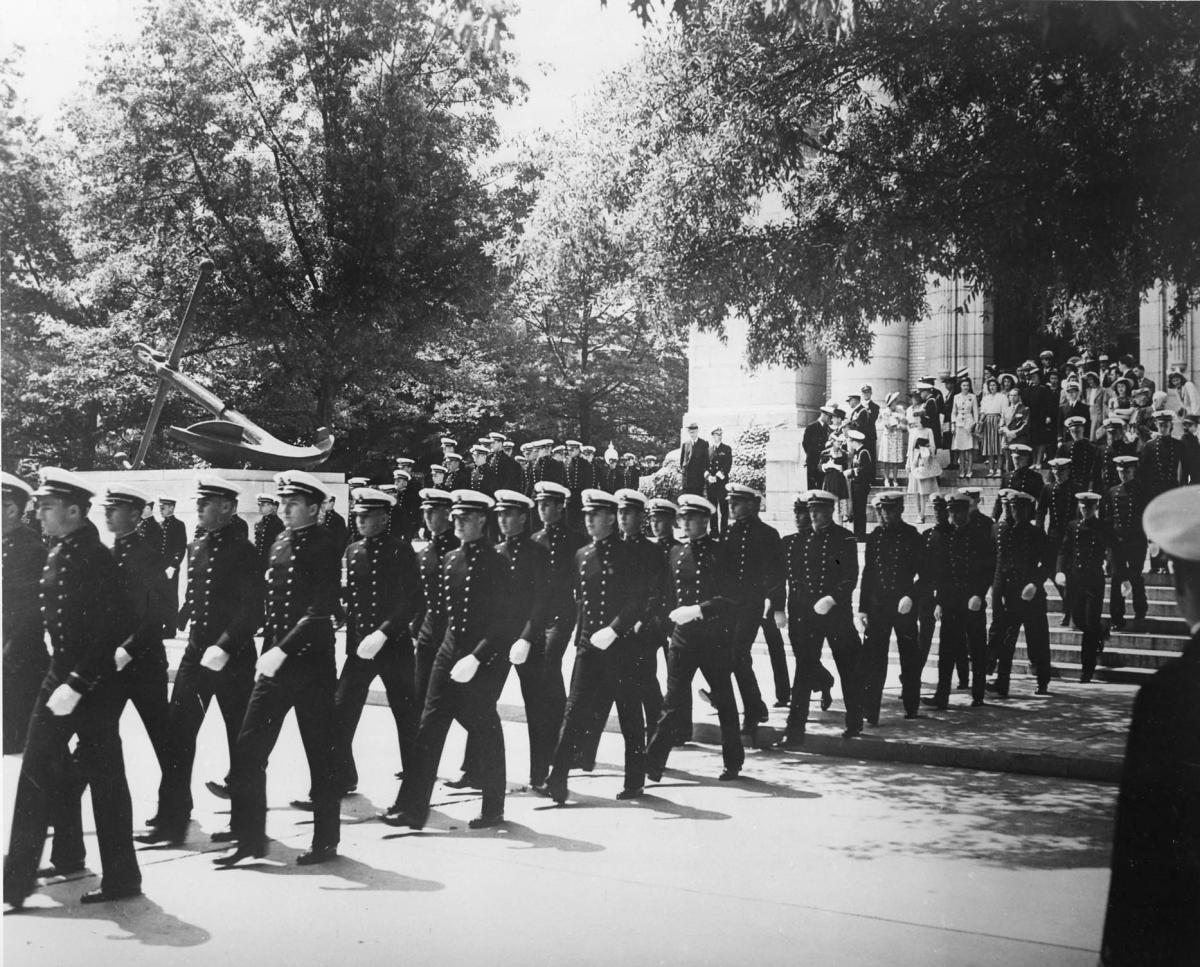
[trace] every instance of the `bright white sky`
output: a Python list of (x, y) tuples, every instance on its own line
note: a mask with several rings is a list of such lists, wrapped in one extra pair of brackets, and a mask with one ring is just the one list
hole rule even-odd
[[(605, 71), (620, 67), (635, 54), (643, 28), (623, 0), (611, 0), (603, 9), (599, 0), (522, 0), (520, 12), (510, 18), (511, 48), (520, 58), (520, 74), (530, 87), (528, 101), (506, 113), (501, 122), (507, 134), (523, 134), (539, 127), (551, 128), (570, 114), (573, 100), (591, 88)], [(19, 65), (24, 75), (19, 90), (31, 114), (50, 121), (56, 117), (59, 105), (86, 78), (91, 47), (114, 35), (126, 38), (135, 36), (143, 0), (0, 0), (0, 50), (7, 52), (16, 44), (26, 48)]]

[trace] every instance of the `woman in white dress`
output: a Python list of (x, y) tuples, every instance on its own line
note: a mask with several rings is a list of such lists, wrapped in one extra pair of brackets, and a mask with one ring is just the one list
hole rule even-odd
[(908, 492), (916, 495), (918, 512), (921, 524), (925, 523), (927, 497), (938, 492), (938, 477), (941, 471), (941, 466), (937, 458), (932, 429), (921, 425), (920, 419), (909, 422), (909, 441), (908, 458), (906, 463), (908, 475)]
[(877, 420), (876, 429), (878, 444), (878, 458), (881, 476), (886, 487), (898, 487), (898, 477), (907, 457), (905, 437), (907, 424), (903, 403), (899, 401), (899, 394), (894, 392), (888, 396)]
[(954, 398), (951, 422), (953, 432), (950, 449), (958, 453), (959, 480), (964, 480), (972, 476), (972, 467), (975, 444), (975, 432), (979, 422), (979, 403), (974, 393), (971, 379), (967, 377), (960, 382), (960, 389)]

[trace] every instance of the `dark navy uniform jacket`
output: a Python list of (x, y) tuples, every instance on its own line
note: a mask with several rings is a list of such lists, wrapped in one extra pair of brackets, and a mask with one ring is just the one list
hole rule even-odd
[(277, 647), (290, 657), (321, 653), (333, 647), (333, 616), (338, 613), (342, 554), (335, 537), (327, 528), (316, 524), (296, 530), (284, 530), (273, 546), (267, 578), (264, 648)]
[(430, 613), (435, 611), (441, 599), (441, 567), (444, 556), (461, 545), (451, 526), (439, 534), (416, 554), (422, 593), (420, 601), (412, 619), (411, 630), (419, 649), (436, 649), (440, 644), (445, 628), (441, 610), (436, 612), (440, 617), (433, 623), (426, 627), (426, 620)]
[(188, 582), (185, 602), (181, 618), (191, 621), (188, 651), (201, 651), (214, 644), (233, 655), (254, 651), (253, 634), (262, 622), (264, 581), (263, 566), (252, 545), (229, 525), (216, 531), (202, 533), (188, 548)]
[(7, 662), (15, 661), (44, 668), (50, 663), (43, 641), (44, 636), (39, 603), (39, 583), (47, 556), (47, 548), (33, 530), (20, 524), (2, 538), (2, 589), (3, 655)]
[(116, 648), (133, 632), (134, 622), (121, 586), (117, 566), (108, 549), (101, 544), (94, 529), (83, 528), (57, 541), (50, 550), (41, 576), (39, 592), (43, 623), (52, 649), (50, 671), (57, 680), (84, 694), (116, 674), (113, 658)]
[(350, 545), (345, 551), (346, 583), (344, 594), (347, 625), (346, 649), (348, 655), (355, 655), (362, 639), (374, 631), (382, 631), (389, 638), (386, 647), (402, 647), (411, 649), (410, 628), (413, 617), (422, 606), (423, 594), (417, 558), (410, 544), (386, 533), (378, 536), (361, 539)]
[(162, 627), (174, 621), (174, 594), (166, 578), (163, 562), (155, 547), (135, 531), (115, 539), (112, 553), (117, 566), (121, 584), (132, 611), (135, 627), (131, 635), (122, 645), (135, 659), (150, 663), (166, 663), (166, 657), (162, 640)]
[(865, 562), (862, 574), (859, 610), (865, 613), (877, 607), (893, 611), (901, 597), (909, 596), (915, 603), (922, 592), (928, 569), (923, 535), (912, 525), (902, 521), (894, 525), (882, 524), (867, 536)]

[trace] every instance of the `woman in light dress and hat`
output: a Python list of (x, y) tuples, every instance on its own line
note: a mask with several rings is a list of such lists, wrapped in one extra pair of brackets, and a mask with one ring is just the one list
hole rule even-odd
[(917, 505), (920, 522), (925, 523), (925, 512), (926, 498), (938, 492), (938, 477), (941, 471), (941, 465), (937, 458), (932, 429), (921, 424), (920, 417), (909, 420), (908, 432), (909, 436), (908, 457), (906, 463), (908, 479), (908, 492), (917, 495)]
[(972, 475), (972, 468), (975, 445), (975, 433), (979, 423), (979, 403), (974, 393), (972, 382), (969, 376), (963, 376), (959, 382), (960, 390), (954, 398), (951, 420), (953, 431), (950, 449), (958, 453), (958, 470), (960, 479), (969, 479)]
[(906, 444), (907, 422), (904, 405), (899, 398), (899, 393), (893, 392), (888, 395), (877, 419), (876, 430), (880, 471), (885, 486), (892, 487), (899, 486), (898, 481), (899, 474), (906, 461)]
[[(839, 430), (831, 433), (826, 450), (822, 451), (822, 461), (821, 468), (824, 472), (822, 488), (831, 493), (838, 499), (835, 510), (836, 520), (840, 523), (846, 519), (846, 503), (849, 497), (849, 489), (845, 474), (849, 464), (848, 449), (843, 433)], [(835, 411), (835, 425), (841, 426), (836, 414), (844, 412), (839, 409)]]

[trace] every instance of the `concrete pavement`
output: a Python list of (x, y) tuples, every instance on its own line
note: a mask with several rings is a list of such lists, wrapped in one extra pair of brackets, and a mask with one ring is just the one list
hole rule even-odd
[[(421, 833), (389, 829), (371, 818), (395, 793), (396, 751), (388, 712), (368, 707), (355, 748), (364, 785), (344, 803), (343, 858), (328, 866), (300, 869), (293, 862), (310, 838), (309, 816), (285, 805), (307, 789), (308, 778), (294, 720), (287, 722), (269, 770), (271, 854), (264, 863), (225, 872), (212, 868), (208, 832), (225, 827), (227, 803), (207, 795), (201, 781), (224, 774), (224, 735), (214, 711), (201, 732), (197, 764), (195, 821), (186, 849), (141, 848), (146, 898), (81, 908), (76, 897), (97, 882), (92, 876), (51, 885), (31, 899), (26, 913), (4, 917), (4, 951), (8, 964), (102, 965), (447, 964), (793, 964), (813, 958), (824, 964), (1090, 965), (1095, 963), (1107, 887), (1114, 786), (998, 773), (750, 751), (743, 782), (718, 784), (719, 750), (702, 745), (675, 750), (665, 779), (640, 803), (618, 803), (620, 736), (604, 736), (596, 773), (572, 779), (572, 804), (560, 808), (522, 791), (509, 795), (505, 828), (469, 833), (465, 821), (478, 813), (478, 798), (438, 787), (430, 825)], [(137, 818), (152, 812), (158, 772), (140, 724), (131, 711), (122, 725)], [(510, 778), (527, 775), (527, 746), (522, 726), (505, 724)], [(455, 775), (463, 734), (453, 728), (441, 775)], [(19, 760), (5, 757), (6, 821)]]

